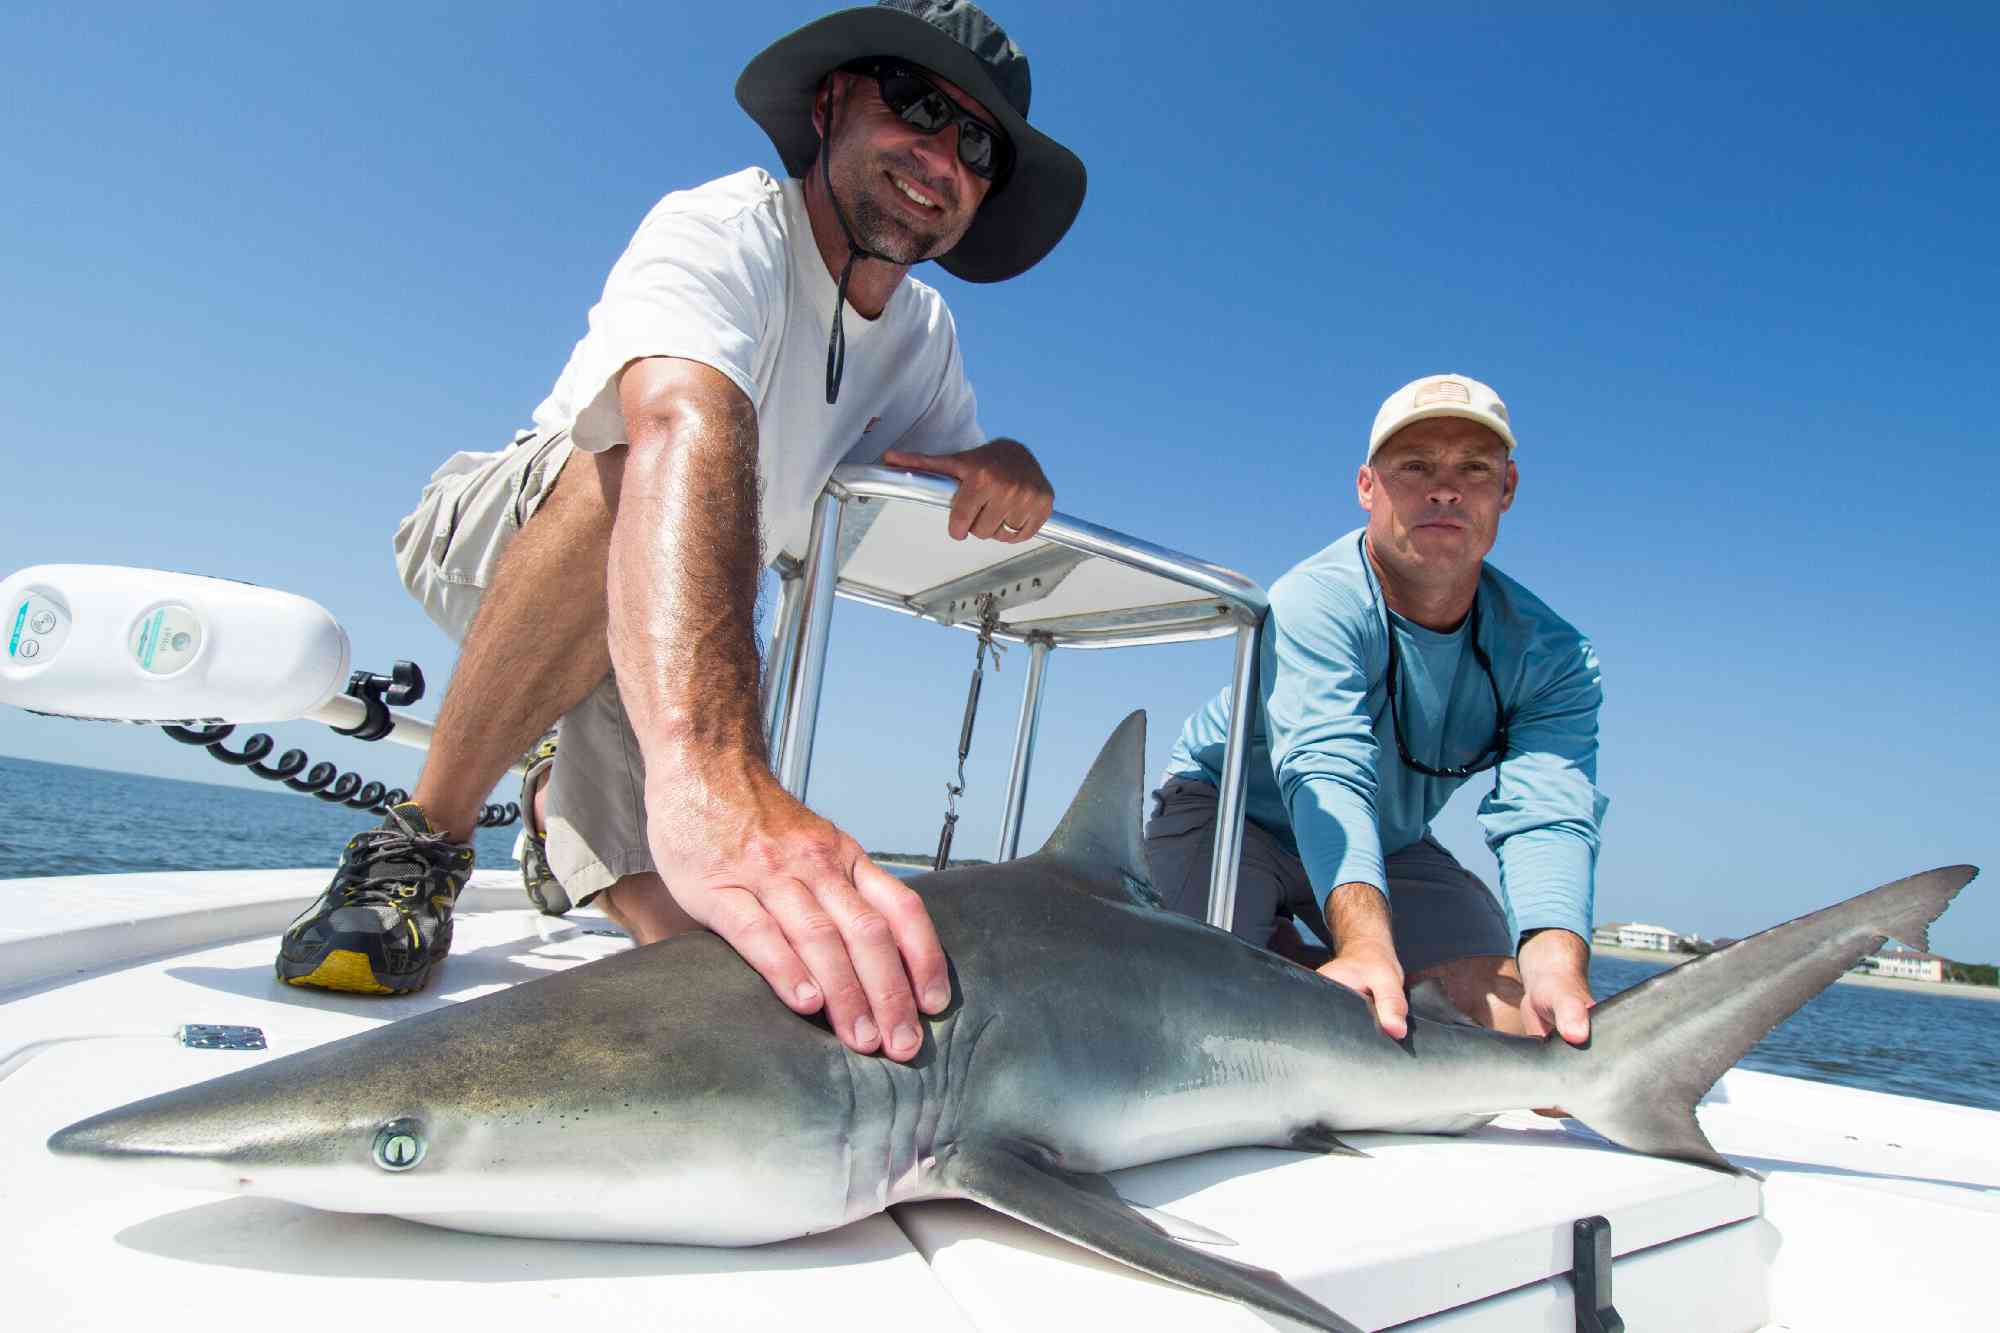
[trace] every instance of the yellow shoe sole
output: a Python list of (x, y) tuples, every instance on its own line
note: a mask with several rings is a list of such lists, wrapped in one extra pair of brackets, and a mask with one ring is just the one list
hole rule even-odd
[(393, 994), (398, 993), (377, 980), (366, 955), (352, 950), (332, 950), (312, 972), (303, 976), (285, 979), (290, 985), (366, 994)]

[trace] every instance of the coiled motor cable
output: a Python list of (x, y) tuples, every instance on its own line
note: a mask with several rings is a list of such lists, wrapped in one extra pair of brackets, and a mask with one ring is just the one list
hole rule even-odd
[[(161, 730), (177, 742), (204, 747), (215, 759), (319, 800), (381, 815), (409, 798), (401, 787), (389, 787), (326, 761), (314, 762), (301, 748), (286, 749), (273, 765), (265, 763), (277, 744), (267, 733), (253, 733), (238, 751), (222, 743), (236, 731), (232, 724), (208, 724), (199, 726), (164, 725)], [(390, 677), (359, 671), (352, 675), (346, 693), (364, 702), (369, 719), (355, 728), (335, 729), (371, 742), (390, 734), (389, 704), (401, 706), (417, 701), (424, 691), (423, 675), (414, 663), (398, 661)], [(478, 827), (505, 827), (521, 817), (518, 803), (484, 804), (475, 820)]]

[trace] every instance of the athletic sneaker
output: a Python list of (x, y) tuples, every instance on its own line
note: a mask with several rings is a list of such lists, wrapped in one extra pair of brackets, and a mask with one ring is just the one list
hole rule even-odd
[(432, 831), (420, 806), (410, 801), (391, 808), (379, 828), (356, 834), (346, 845), (330, 886), (284, 933), (276, 963), (276, 976), (287, 984), (372, 994), (402, 994), (420, 990), (452, 944), (454, 903), (473, 870), (474, 850)]
[(516, 852), (528, 897), (544, 915), (564, 916), (573, 904), (565, 889), (549, 867), (546, 851), (546, 832), (537, 830), (533, 812), (535, 795), (538, 788), (546, 784), (557, 751), (557, 732), (548, 732), (528, 756), (529, 763), (523, 778), (519, 803), (522, 831)]

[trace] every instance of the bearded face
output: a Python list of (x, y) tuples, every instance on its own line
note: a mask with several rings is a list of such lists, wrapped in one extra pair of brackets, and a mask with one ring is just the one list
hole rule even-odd
[[(831, 94), (834, 105), (833, 142), (823, 146), (835, 193), (845, 209), (860, 245), (899, 264), (910, 265), (948, 252), (964, 235), (991, 185), (959, 161), (956, 125), (927, 136), (902, 121), (882, 102), (876, 82), (869, 76), (843, 72), (833, 76)], [(948, 81), (934, 81), (967, 111), (984, 116), (981, 106)], [(816, 116), (824, 135), (824, 116)]]

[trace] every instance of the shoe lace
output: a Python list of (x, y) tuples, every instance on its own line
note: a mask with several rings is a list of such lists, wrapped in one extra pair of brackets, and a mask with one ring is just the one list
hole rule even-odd
[(350, 873), (340, 889), (344, 904), (377, 902), (392, 903), (405, 909), (429, 887), (433, 894), (455, 899), (457, 887), (452, 875), (459, 850), (444, 834), (421, 832), (392, 809), (389, 814), (395, 825), (358, 834), (349, 852)]

